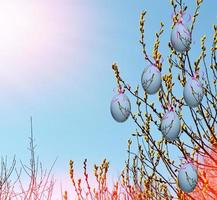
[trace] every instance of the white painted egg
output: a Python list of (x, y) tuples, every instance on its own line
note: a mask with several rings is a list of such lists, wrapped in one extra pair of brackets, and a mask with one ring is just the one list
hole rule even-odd
[(185, 165), (184, 163), (179, 171), (178, 176), (178, 184), (180, 188), (183, 192), (189, 193), (193, 191), (197, 185), (198, 181), (198, 172), (195, 166), (191, 163), (186, 163)]
[(129, 99), (124, 93), (120, 93), (116, 95), (115, 95), (112, 100), (110, 106), (110, 110), (113, 118), (118, 122), (125, 122), (128, 118), (130, 114), (131, 110), (131, 104)]
[(162, 83), (161, 77), (161, 73), (159, 69), (155, 66), (153, 65), (149, 65), (151, 66), (146, 67), (143, 72), (141, 77), (141, 81), (143, 89), (149, 94), (153, 94), (157, 93), (159, 89), (161, 86), (161, 81)]
[(164, 115), (161, 122), (160, 129), (164, 137), (168, 140), (172, 141), (176, 139), (177, 139), (178, 136), (180, 132), (181, 128), (181, 123), (179, 118), (175, 111), (171, 110), (164, 114)]
[(202, 85), (199, 80), (193, 77), (186, 82), (183, 93), (184, 99), (187, 105), (191, 107), (196, 107), (200, 104), (202, 100), (204, 95), (204, 91)]
[(177, 23), (172, 30), (171, 35), (171, 42), (174, 49), (178, 52), (182, 53), (190, 49), (191, 39), (190, 33), (187, 27), (187, 26), (182, 23)]

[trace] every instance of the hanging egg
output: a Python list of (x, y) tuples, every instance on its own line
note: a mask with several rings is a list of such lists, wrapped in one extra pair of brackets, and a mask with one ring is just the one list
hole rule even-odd
[(185, 165), (184, 163), (179, 171), (178, 176), (178, 184), (180, 188), (183, 192), (189, 193), (193, 191), (195, 188), (198, 182), (198, 172), (195, 166), (191, 163), (186, 163)]
[(154, 94), (158, 91), (161, 86), (161, 81), (162, 83), (161, 77), (161, 73), (159, 69), (155, 66), (153, 65), (149, 65), (151, 66), (146, 67), (143, 72), (141, 77), (141, 81), (143, 89), (149, 94)]
[(202, 85), (199, 80), (194, 77), (191, 77), (186, 83), (184, 87), (184, 89), (183, 93), (184, 99), (187, 105), (191, 107), (196, 107), (200, 104), (202, 100), (204, 95), (204, 91)]
[(176, 139), (177, 139), (178, 136), (180, 132), (181, 128), (181, 123), (179, 118), (175, 111), (172, 108), (171, 110), (164, 114), (164, 115), (161, 122), (160, 129), (164, 137), (168, 140), (172, 141)]
[(178, 21), (172, 30), (171, 35), (171, 43), (174, 49), (178, 52), (182, 53), (189, 50), (190, 49), (191, 39), (190, 32), (187, 27), (187, 26), (180, 22), (179, 23)]
[(118, 122), (125, 122), (128, 118), (131, 112), (131, 104), (129, 99), (124, 93), (120, 93), (116, 95), (115, 95), (112, 100), (110, 106), (110, 110), (113, 118)]

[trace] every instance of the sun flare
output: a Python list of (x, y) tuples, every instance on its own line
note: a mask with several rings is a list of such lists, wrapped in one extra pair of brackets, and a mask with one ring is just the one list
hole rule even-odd
[(11, 57), (18, 57), (25, 53), (39, 50), (36, 48), (42, 47), (45, 38), (48, 37), (49, 31), (49, 27), (46, 21), (46, 17), (43, 8), (36, 4), (21, 1), (20, 3), (17, 1), (13, 2), (9, 1), (0, 4), (0, 29), (1, 27), (0, 36), (0, 46), (2, 54), (4, 54), (0, 56)]
[(70, 70), (74, 70), (72, 74), (76, 79), (78, 70), (69, 63), (72, 62), (73, 56), (78, 59), (78, 55), (74, 54), (78, 52), (77, 47), (79, 46), (77, 41), (81, 34), (79, 27), (79, 16), (80, 12), (77, 5), (73, 1), (69, 4), (61, 1), (48, 1), (6, 0), (0, 0), (0, 90), (11, 91), (17, 91), (21, 96), (25, 95), (26, 91), (33, 91), (36, 87), (41, 89), (46, 85), (56, 85), (58, 81), (67, 80), (66, 76), (68, 75)]

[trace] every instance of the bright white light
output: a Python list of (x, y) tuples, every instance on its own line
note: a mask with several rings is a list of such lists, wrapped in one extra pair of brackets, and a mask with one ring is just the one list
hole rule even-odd
[(41, 89), (49, 85), (55, 88), (59, 81), (66, 80), (70, 70), (72, 71), (73, 78), (79, 77), (77, 73), (81, 73), (76, 66), (77, 66), (75, 62), (81, 54), (78, 50), (82, 37), (81, 30), (81, 26), (85, 27), (85, 22), (80, 22), (82, 13), (78, 10), (82, 8), (79, 4), (62, 0), (63, 1), (18, 0), (0, 0), (0, 90), (8, 91), (11, 90), (16, 91), (22, 95), (26, 93), (26, 91), (33, 91), (36, 87)]

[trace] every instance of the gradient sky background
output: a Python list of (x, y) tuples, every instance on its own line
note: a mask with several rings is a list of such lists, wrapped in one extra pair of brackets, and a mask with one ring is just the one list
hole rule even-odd
[[(144, 67), (146, 66), (139, 43), (139, 13), (144, 9), (148, 10), (145, 28), (145, 39), (150, 54), (154, 39), (154, 32), (158, 31), (161, 19), (165, 24), (165, 31), (160, 49), (165, 55), (168, 51), (167, 44), (169, 40), (172, 10), (167, 1), (158, 0), (154, 1), (140, 0), (133, 1), (129, 0), (33, 0), (0, 0), (0, 89), (1, 93), (0, 104), (0, 128), (1, 140), (0, 151), (2, 156), (8, 155), (11, 159), (15, 153), (17, 158), (25, 162), (29, 162), (29, 153), (27, 149), (29, 141), (30, 127), (30, 116), (33, 116), (34, 135), (38, 146), (37, 152), (47, 168), (48, 168), (58, 155), (58, 159), (53, 172), (57, 178), (61, 178), (66, 186), (68, 179), (68, 161), (71, 159), (75, 161), (75, 166), (78, 174), (83, 172), (79, 169), (86, 157), (91, 168), (95, 162), (99, 164), (105, 157), (110, 161), (111, 177), (115, 179), (124, 165), (126, 157), (127, 141), (136, 127), (130, 118), (126, 123), (118, 124), (112, 119), (109, 108), (111, 99), (114, 94), (113, 90), (116, 86), (111, 65), (115, 60), (120, 66), (120, 71), (122, 76), (130, 85), (135, 86), (140, 83), (140, 77)], [(200, 37), (206, 32), (209, 39), (212, 35), (211, 27), (216, 21), (217, 0), (206, 0), (202, 7), (194, 33), (193, 58), (198, 55)], [(187, 4), (194, 9), (194, 0)], [(164, 62), (163, 68), (167, 69), (167, 62)]]

